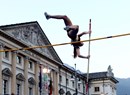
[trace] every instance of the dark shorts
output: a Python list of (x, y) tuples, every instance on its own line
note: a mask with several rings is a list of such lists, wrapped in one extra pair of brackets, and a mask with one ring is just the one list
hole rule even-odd
[(75, 43), (73, 44), (72, 44), (74, 48), (79, 48), (84, 45), (81, 43)]
[(80, 46), (74, 45), (72, 46), (77, 49), (81, 47)]

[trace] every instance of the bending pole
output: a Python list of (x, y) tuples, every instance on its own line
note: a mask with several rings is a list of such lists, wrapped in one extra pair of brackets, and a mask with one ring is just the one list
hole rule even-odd
[(42, 46), (36, 46), (28, 47), (18, 48), (14, 48), (8, 49), (0, 50), (0, 52), (5, 52), (6, 51), (10, 52), (11, 51), (24, 50), (28, 50), (38, 48), (45, 48), (54, 46), (58, 46), (70, 44), (75, 43), (82, 42), (86, 42), (93, 41), (106, 39), (119, 37), (126, 36), (130, 35), (130, 33), (125, 33), (127, 34), (122, 34), (111, 36), (104, 37), (89, 39), (91, 40), (85, 40), (74, 42), (63, 43), (57, 44), (48, 45)]
[[(89, 95), (89, 67), (90, 61), (90, 57), (88, 58), (87, 71), (87, 77), (86, 90), (86, 94)], [(90, 42), (91, 37), (91, 33), (89, 33), (89, 37), (88, 48), (88, 55), (90, 55), (90, 44), (91, 40)], [(92, 33), (91, 28), (91, 20), (90, 18), (89, 25), (89, 31), (91, 31)]]

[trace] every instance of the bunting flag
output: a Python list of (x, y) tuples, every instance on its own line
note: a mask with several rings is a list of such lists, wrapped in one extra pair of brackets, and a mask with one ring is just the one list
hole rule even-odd
[(52, 80), (50, 80), (49, 89), (49, 95), (52, 95)]
[(41, 93), (42, 87), (42, 69), (40, 64), (40, 68), (39, 66), (40, 70), (39, 77), (39, 85), (40, 91)]

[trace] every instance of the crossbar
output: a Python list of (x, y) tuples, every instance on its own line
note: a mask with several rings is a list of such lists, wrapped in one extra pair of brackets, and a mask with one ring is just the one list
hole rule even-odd
[(81, 42), (85, 42), (94, 41), (106, 39), (119, 37), (126, 36), (130, 35), (130, 33), (124, 33), (126, 34), (121, 34), (110, 36), (104, 37), (94, 38), (89, 40), (85, 40), (73, 42), (69, 42), (65, 43), (55, 44), (42, 46), (34, 46), (30, 47), (18, 48), (6, 49), (0, 50), (0, 52), (4, 52), (8, 51), (8, 52), (20, 50), (28, 50), (38, 48), (45, 48), (54, 46), (58, 46), (70, 44)]

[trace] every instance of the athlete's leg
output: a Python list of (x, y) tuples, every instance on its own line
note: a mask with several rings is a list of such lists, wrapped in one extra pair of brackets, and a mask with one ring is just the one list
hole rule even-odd
[(76, 48), (77, 55), (79, 58), (83, 58), (87, 59), (91, 56), (90, 55), (86, 56), (80, 55), (80, 48)]
[(51, 19), (49, 18), (56, 19), (60, 19), (64, 20), (64, 22), (66, 26), (64, 29), (67, 31), (68, 36), (72, 39), (72, 36), (74, 40), (74, 36), (75, 38), (78, 32), (79, 26), (77, 25), (73, 25), (70, 19), (65, 15), (50, 15), (45, 12), (44, 14), (45, 14), (46, 19)]
[(45, 14), (46, 19), (50, 19), (51, 18), (56, 19), (60, 19), (64, 20), (65, 25), (68, 26), (72, 26), (72, 23), (70, 19), (65, 15), (50, 15), (45, 12), (44, 14)]

